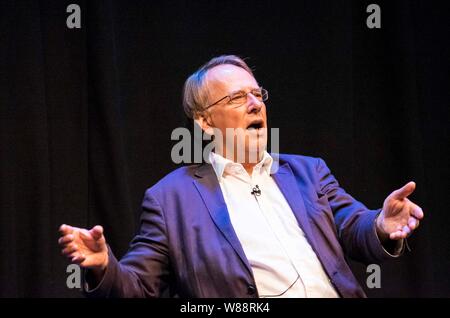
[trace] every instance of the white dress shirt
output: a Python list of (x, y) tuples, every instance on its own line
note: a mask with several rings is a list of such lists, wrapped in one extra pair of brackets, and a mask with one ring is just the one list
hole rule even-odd
[[(273, 158), (265, 151), (263, 158), (254, 168), (251, 177), (246, 171), (242, 165), (227, 159), (211, 151), (209, 158), (216, 174), (226, 203), (231, 221), (234, 229), (252, 269), (260, 297), (339, 297), (331, 283), (315, 253), (308, 242), (294, 215), (292, 210), (271, 175)], [(260, 195), (251, 195), (252, 190), (257, 184), (260, 190)]]

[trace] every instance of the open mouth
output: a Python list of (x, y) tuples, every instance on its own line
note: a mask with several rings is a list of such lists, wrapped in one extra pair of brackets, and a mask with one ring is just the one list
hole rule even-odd
[(249, 130), (251, 130), (263, 128), (263, 121), (261, 120), (256, 120), (258, 121), (254, 121), (248, 125), (246, 129)]

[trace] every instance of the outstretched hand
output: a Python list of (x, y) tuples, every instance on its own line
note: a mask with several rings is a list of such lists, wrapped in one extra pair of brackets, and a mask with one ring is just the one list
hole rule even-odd
[(377, 232), (381, 239), (399, 240), (408, 237), (419, 225), (419, 220), (423, 220), (424, 214), (421, 208), (407, 198), (415, 189), (416, 185), (414, 182), (410, 182), (401, 188), (392, 192), (384, 201), (382, 212), (380, 214), (377, 219)]
[(62, 249), (62, 254), (68, 258), (71, 262), (79, 265), (85, 268), (105, 269), (108, 263), (108, 250), (102, 227), (98, 225), (89, 230), (81, 228), (73, 227), (72, 226), (63, 224), (59, 229), (61, 236), (58, 241), (58, 242)]

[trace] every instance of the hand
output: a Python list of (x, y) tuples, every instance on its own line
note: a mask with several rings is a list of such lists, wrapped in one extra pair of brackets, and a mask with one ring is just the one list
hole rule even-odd
[(108, 250), (102, 227), (97, 225), (90, 230), (69, 226), (64, 224), (59, 229), (61, 236), (58, 241), (58, 242), (62, 249), (62, 254), (68, 258), (71, 262), (79, 265), (85, 268), (90, 268), (104, 270), (108, 264)]
[(422, 209), (407, 198), (415, 189), (415, 182), (410, 182), (401, 188), (392, 192), (385, 200), (384, 202), (382, 211), (376, 220), (377, 230), (380, 239), (385, 240), (388, 238), (392, 240), (399, 240), (405, 238), (413, 232), (419, 225), (419, 220), (422, 220), (424, 216)]

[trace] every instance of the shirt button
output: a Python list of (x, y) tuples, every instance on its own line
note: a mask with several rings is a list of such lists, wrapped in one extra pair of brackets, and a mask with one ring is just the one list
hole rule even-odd
[(250, 295), (254, 295), (256, 293), (256, 289), (255, 286), (251, 285), (248, 285), (247, 293)]

